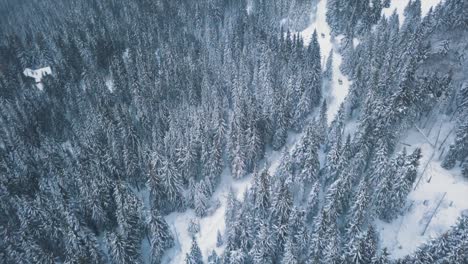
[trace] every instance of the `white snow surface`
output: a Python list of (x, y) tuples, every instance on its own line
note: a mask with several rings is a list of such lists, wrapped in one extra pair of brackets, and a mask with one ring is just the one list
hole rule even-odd
[(443, 2), (443, 0), (421, 0), (421, 7), (422, 15), (423, 17), (427, 15), (428, 14), (430, 9), (433, 8), (434, 8), (439, 4)]
[[(427, 141), (423, 135), (415, 129), (411, 129), (401, 142), (411, 145), (406, 147), (409, 154), (417, 147), (422, 148), (422, 153), (417, 182), (422, 174), (419, 184), (415, 184), (415, 189), (409, 194), (406, 205), (408, 211), (388, 224), (377, 219), (377, 228), (380, 233), (380, 241), (381, 247), (387, 247), (392, 258), (399, 258), (412, 253), (420, 246), (431, 239), (439, 236), (450, 229), (456, 223), (459, 216), (468, 210), (468, 182), (462, 178), (460, 169), (445, 170), (441, 167), (440, 154), (444, 147), (448, 149), (449, 144), (453, 141), (453, 124), (443, 119), (449, 119), (444, 116), (441, 121), (434, 125), (432, 129), (421, 129), (425, 134), (431, 143)], [(437, 211), (435, 210), (442, 197), (444, 197)], [(448, 134), (448, 140), (440, 147)], [(423, 235), (426, 224), (428, 228)], [(427, 168), (422, 175), (427, 163)]]
[[(319, 0), (316, 10), (316, 13), (312, 15), (312, 23), (304, 30), (300, 33), (304, 40), (305, 45), (309, 44), (315, 31), (317, 32), (318, 40), (321, 49), (322, 67), (324, 70), (327, 58), (333, 48), (333, 74), (331, 87), (331, 91), (324, 91), (325, 97), (327, 99), (328, 107), (328, 122), (331, 123), (331, 122), (338, 111), (341, 105), (348, 93), (350, 85), (349, 79), (341, 73), (340, 66), (342, 62), (342, 57), (338, 50), (338, 44), (342, 37), (332, 38), (330, 28), (326, 20), (326, 11), (327, 0)], [(357, 38), (354, 42), (358, 43)]]
[(43, 86), (41, 83), (41, 81), (44, 76), (51, 75), (52, 73), (52, 71), (50, 67), (48, 66), (46, 67), (45, 67), (33, 70), (34, 69), (26, 68), (23, 72), (23, 74), (28, 77), (34, 78), (35, 79), (36, 87), (40, 90), (42, 91), (43, 90)]
[[(390, 7), (386, 8), (383, 9), (383, 14), (387, 17), (391, 16), (395, 10), (399, 18), (400, 22), (400, 26), (403, 23), (404, 19), (404, 10), (410, 1), (411, 0), (392, 0), (390, 3)], [(436, 6), (444, 0), (421, 0), (421, 13), (422, 17), (426, 16), (431, 8), (435, 7)]]
[(108, 90), (112, 93), (113, 93), (114, 89), (114, 83), (112, 79), (113, 78), (108, 77), (110, 78), (106, 78), (105, 83), (106, 86)]
[(251, 0), (249, 1), (247, 1), (247, 5), (246, 10), (248, 15), (250, 15), (252, 12), (253, 8), (253, 4)]

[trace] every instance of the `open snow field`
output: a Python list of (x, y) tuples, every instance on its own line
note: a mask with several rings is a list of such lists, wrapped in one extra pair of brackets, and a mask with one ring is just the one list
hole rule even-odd
[[(387, 247), (392, 258), (399, 258), (411, 253), (424, 243), (431, 239), (439, 236), (450, 229), (456, 223), (459, 216), (468, 210), (468, 182), (462, 178), (460, 169), (445, 170), (441, 165), (439, 158), (444, 148), (448, 149), (448, 147), (453, 140), (453, 124), (442, 119), (432, 129), (428, 128), (419, 131), (415, 128), (411, 129), (401, 141), (410, 153), (417, 147), (421, 148), (423, 155), (420, 162), (418, 178), (414, 187), (407, 200), (407, 212), (390, 223), (377, 221), (378, 231), (380, 231), (380, 242), (382, 247)], [(425, 133), (424, 137), (421, 132)]]

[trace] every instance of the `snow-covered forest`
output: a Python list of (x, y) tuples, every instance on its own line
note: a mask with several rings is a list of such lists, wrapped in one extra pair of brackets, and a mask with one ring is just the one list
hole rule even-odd
[(276, 264), (397, 264), (468, 263), (468, 2), (463, 0), (69, 0), (0, 0), (0, 263), (9, 263)]

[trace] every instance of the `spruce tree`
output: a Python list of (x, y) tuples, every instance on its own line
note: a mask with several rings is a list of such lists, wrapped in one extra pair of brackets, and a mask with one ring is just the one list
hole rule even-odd
[(203, 259), (201, 251), (195, 238), (193, 236), (192, 241), (192, 245), (189, 253), (186, 254), (185, 263), (188, 264), (203, 264)]

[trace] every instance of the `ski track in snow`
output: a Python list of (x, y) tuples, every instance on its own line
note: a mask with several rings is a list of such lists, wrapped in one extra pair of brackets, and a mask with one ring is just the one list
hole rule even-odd
[[(442, 169), (439, 157), (444, 146), (447, 150), (449, 145), (453, 140), (453, 132), (440, 150), (439, 149), (441, 144), (453, 128), (454, 124), (442, 120), (442, 125), (437, 121), (430, 134), (427, 136), (435, 148), (415, 129), (411, 129), (401, 142), (412, 146), (406, 146), (409, 155), (417, 146), (421, 148), (423, 155), (420, 162), (418, 177), (416, 183), (421, 178), (416, 188), (409, 194), (407, 202), (407, 212), (390, 223), (376, 220), (377, 228), (380, 233), (380, 241), (381, 247), (387, 247), (392, 258), (399, 258), (412, 253), (420, 246), (431, 239), (439, 236), (456, 224), (458, 217), (468, 212), (468, 201), (466, 194), (468, 194), (468, 182), (462, 178), (460, 168), (449, 170)], [(446, 194), (430, 222), (431, 216), (445, 192)], [(440, 128), (441, 131), (437, 145), (437, 135)], [(420, 177), (427, 163), (428, 165), (425, 173)], [(429, 129), (421, 129), (427, 134)], [(427, 230), (422, 234), (427, 224)], [(432, 155), (435, 150), (435, 156)]]
[(332, 39), (330, 28), (326, 20), (326, 10), (327, 0), (322, 0), (318, 2), (315, 16), (314, 14), (315, 21), (308, 27), (301, 32), (300, 33), (304, 40), (305, 46), (310, 43), (314, 30), (316, 30), (321, 52), (322, 64), (322, 68), (324, 70), (327, 58), (333, 48), (333, 75), (331, 87), (331, 91), (325, 91), (325, 93), (328, 105), (328, 111), (327, 115), (329, 123), (331, 122), (338, 111), (342, 102), (343, 102), (348, 93), (350, 85), (349, 79), (341, 73), (340, 66), (342, 62), (342, 57), (338, 50), (337, 44), (342, 37), (342, 35)]

